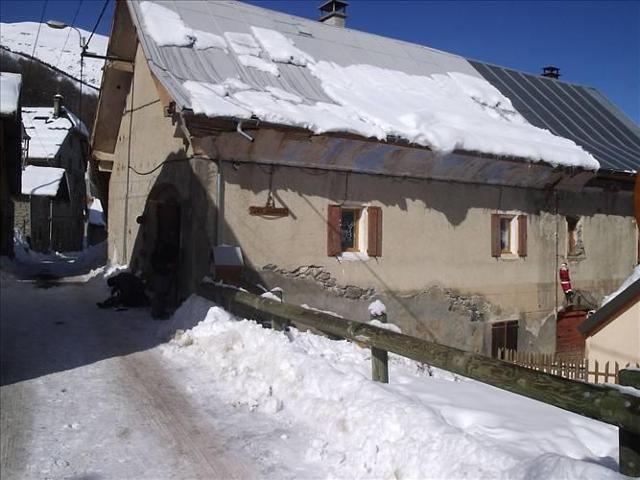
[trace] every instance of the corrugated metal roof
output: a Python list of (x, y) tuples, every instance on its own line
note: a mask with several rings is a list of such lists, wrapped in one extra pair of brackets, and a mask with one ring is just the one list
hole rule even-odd
[[(275, 30), (293, 38), (296, 46), (316, 59), (330, 61), (345, 66), (360, 63), (417, 75), (444, 74), (448, 72), (461, 72), (475, 77), (482, 78), (474, 68), (462, 57), (418, 45), (344, 28), (336, 27), (254, 6), (232, 1), (210, 1), (170, 0), (157, 3), (178, 13), (188, 27), (223, 36), (225, 32), (237, 32), (251, 34), (251, 26)], [(277, 87), (296, 94), (309, 101), (333, 102), (324, 92), (318, 79), (305, 68), (296, 65), (279, 63), (280, 77), (241, 65), (236, 56), (217, 49), (202, 50), (169, 46), (159, 46), (148, 37), (141, 25), (142, 15), (139, 2), (129, 2), (137, 28), (141, 42), (154, 72), (168, 88), (179, 106), (190, 107), (190, 98), (182, 84), (188, 80), (219, 83), (230, 77), (237, 77), (254, 88), (263, 89), (267, 86)]]
[(493, 85), (512, 101), (513, 107), (533, 125), (550, 130), (554, 134), (570, 139), (591, 153), (600, 163), (602, 169), (634, 172), (640, 170), (640, 128), (636, 125), (594, 88), (574, 84), (558, 80), (530, 74), (481, 62), (470, 60), (471, 64)]
[[(574, 141), (597, 158), (604, 169), (634, 171), (640, 167), (640, 135), (637, 128), (595, 90), (525, 74), (468, 60), (462, 57), (426, 47), (355, 30), (337, 27), (234, 1), (165, 0), (157, 3), (176, 12), (188, 28), (223, 36), (225, 32), (252, 33), (251, 26), (275, 30), (293, 39), (297, 47), (318, 61), (333, 62), (342, 66), (364, 64), (414, 75), (428, 76), (456, 72), (487, 80), (511, 100), (515, 108), (532, 124)], [(201, 49), (157, 45), (144, 30), (140, 2), (128, 0), (130, 11), (151, 68), (181, 108), (190, 108), (191, 96), (183, 84), (188, 80), (218, 84), (229, 78), (238, 78), (256, 90), (274, 87), (296, 94), (310, 103), (319, 102), (335, 103), (324, 91), (319, 79), (310, 73), (309, 69), (298, 65), (278, 63), (280, 75), (276, 76), (241, 64), (237, 57), (217, 48)]]

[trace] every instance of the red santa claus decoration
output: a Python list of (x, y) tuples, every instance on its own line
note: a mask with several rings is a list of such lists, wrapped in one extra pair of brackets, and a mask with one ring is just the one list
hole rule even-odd
[(559, 272), (560, 283), (563, 291), (567, 300), (567, 301), (571, 301), (574, 291), (573, 293), (570, 277), (569, 269), (567, 263), (562, 263), (560, 267)]

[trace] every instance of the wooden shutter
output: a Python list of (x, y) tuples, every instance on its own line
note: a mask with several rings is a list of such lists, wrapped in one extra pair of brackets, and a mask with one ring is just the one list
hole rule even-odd
[(382, 211), (380, 207), (368, 207), (367, 210), (368, 220), (367, 218), (368, 226), (367, 254), (372, 257), (380, 257), (382, 254)]
[(501, 253), (500, 236), (500, 214), (491, 214), (491, 255), (494, 257), (500, 257)]
[(341, 208), (337, 205), (328, 205), (327, 230), (327, 256), (335, 256), (341, 254), (341, 235), (340, 231), (341, 215)]
[(518, 226), (517, 224), (518, 232), (518, 255), (522, 257), (527, 257), (527, 215), (519, 215), (517, 218)]

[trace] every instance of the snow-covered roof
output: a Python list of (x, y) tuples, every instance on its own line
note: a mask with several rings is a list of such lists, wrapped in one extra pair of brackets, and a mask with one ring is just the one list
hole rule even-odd
[(596, 159), (573, 142), (532, 125), (514, 109), (510, 100), (483, 78), (467, 60), (459, 56), (413, 44), (308, 20), (241, 3), (226, 1), (185, 1), (176, 2), (128, 2), (140, 39), (153, 71), (181, 107), (212, 118), (221, 117), (240, 119), (257, 118), (266, 122), (306, 128), (316, 133), (345, 132), (381, 139), (398, 138), (445, 153), (460, 150), (596, 169), (600, 166)]
[(21, 193), (24, 195), (29, 195), (54, 197), (58, 194), (59, 188), (65, 173), (63, 168), (28, 165), (22, 172), (22, 184)]
[(17, 111), (19, 107), (19, 101), (22, 78), (21, 75), (16, 73), (0, 72), (0, 116), (7, 116), (14, 115)]
[(53, 118), (53, 108), (49, 107), (22, 107), (22, 117), (26, 132), (30, 138), (29, 144), (28, 155), (29, 159), (50, 159), (55, 157), (70, 131), (76, 130), (86, 137), (89, 136), (86, 126), (72, 113), (62, 106), (61, 115), (57, 118)]
[(90, 225), (101, 226), (106, 226), (103, 209), (100, 199), (94, 198), (89, 207), (89, 217), (88, 222)]
[(622, 172), (633, 172), (640, 171), (640, 127), (636, 124), (594, 88), (558, 80), (472, 60), (471, 64), (493, 85), (510, 98), (514, 106), (530, 123), (572, 140), (592, 154), (599, 161), (601, 169)]
[[(19, 23), (0, 23), (0, 45), (12, 51), (29, 56), (33, 53), (35, 58), (62, 71), (75, 78), (80, 79), (80, 49), (78, 33), (67, 28), (63, 29), (53, 29), (44, 24), (40, 27), (38, 35), (39, 22), (21, 22)], [(84, 58), (83, 81), (96, 87), (100, 87), (104, 60), (89, 58)], [(106, 52), (108, 37), (98, 34), (94, 34), (88, 50), (103, 56)], [(84, 38), (88, 39), (92, 32), (79, 29)], [(37, 36), (38, 43), (34, 53), (33, 45)], [(85, 88), (87, 92), (93, 89)]]

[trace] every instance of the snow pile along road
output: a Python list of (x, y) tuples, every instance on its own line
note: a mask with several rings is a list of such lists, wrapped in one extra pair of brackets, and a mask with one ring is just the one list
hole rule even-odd
[[(252, 412), (258, 420), (266, 417), (282, 425), (284, 433), (278, 442), (297, 437), (288, 447), (299, 451), (301, 461), (318, 465), (318, 476), (337, 478), (586, 478), (616, 478), (617, 430), (610, 426), (469, 380), (459, 378), (390, 354), (390, 385), (370, 381), (370, 352), (345, 341), (334, 341), (292, 329), (287, 334), (263, 328), (251, 320), (239, 320), (224, 310), (199, 297), (192, 296), (175, 314), (169, 326), (175, 328), (194, 324), (194, 319), (203, 319), (193, 329), (178, 332), (172, 341), (162, 348), (166, 357), (188, 369), (207, 369), (210, 381), (191, 390), (203, 404), (222, 398), (227, 404)], [(273, 456), (281, 448), (273, 446)]]

